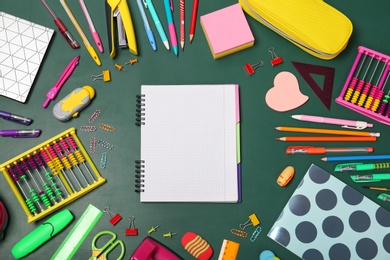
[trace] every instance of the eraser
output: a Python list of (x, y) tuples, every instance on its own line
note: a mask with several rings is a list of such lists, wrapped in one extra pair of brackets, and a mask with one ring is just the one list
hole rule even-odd
[(188, 232), (183, 235), (183, 236), (181, 240), (181, 243), (185, 250), (191, 254), (194, 257), (199, 260), (208, 260), (212, 257), (213, 253), (212, 247), (200, 236), (193, 232)]

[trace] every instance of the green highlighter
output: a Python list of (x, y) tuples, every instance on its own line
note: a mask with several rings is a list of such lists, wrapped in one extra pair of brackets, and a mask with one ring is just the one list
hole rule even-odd
[(378, 173), (378, 174), (360, 175), (352, 175), (350, 176), (354, 182), (377, 182), (386, 180), (390, 180), (390, 173)]
[(69, 210), (63, 210), (47, 220), (19, 241), (12, 249), (12, 253), (14, 257), (18, 259), (22, 258), (26, 256), (38, 248), (53, 237), (62, 230), (73, 220), (73, 216)]

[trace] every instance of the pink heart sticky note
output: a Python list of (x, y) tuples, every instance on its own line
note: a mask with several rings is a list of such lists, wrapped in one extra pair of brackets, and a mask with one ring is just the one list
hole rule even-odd
[(285, 71), (278, 73), (275, 77), (274, 81), (274, 85), (266, 94), (265, 99), (267, 104), (270, 108), (279, 112), (283, 112), (291, 110), (296, 108), (302, 105), (309, 99), (308, 96), (304, 95), (300, 92), (299, 85), (298, 81), (294, 74)]

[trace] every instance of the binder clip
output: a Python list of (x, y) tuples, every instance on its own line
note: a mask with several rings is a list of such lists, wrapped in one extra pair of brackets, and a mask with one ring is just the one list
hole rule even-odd
[(156, 231), (159, 226), (159, 225), (156, 226), (151, 228), (148, 232), (148, 234), (150, 234)]
[(114, 226), (122, 219), (121, 215), (119, 213), (115, 214), (111, 212), (108, 206), (106, 206), (103, 210), (104, 213), (108, 213), (110, 215), (111, 219), (110, 218), (110, 223)]
[(137, 236), (138, 234), (138, 230), (139, 229), (135, 228), (134, 223), (135, 217), (133, 216), (129, 216), (129, 226), (130, 227), (126, 228), (125, 232), (126, 236)]
[(175, 233), (169, 232), (165, 234), (163, 234), (164, 239), (165, 238), (170, 238), (174, 236), (175, 235), (177, 234)]
[(271, 61), (272, 66), (276, 66), (282, 63), (283, 63), (283, 59), (281, 57), (277, 56), (275, 52), (273, 47), (271, 47), (267, 50), (271, 53), (271, 58), (270, 63)]
[(105, 70), (101, 73), (103, 74), (97, 75), (92, 75), (91, 77), (92, 81), (99, 80), (103, 80), (105, 82), (109, 82), (111, 79), (110, 75), (110, 71), (109, 70)]
[(251, 214), (249, 217), (248, 222), (247, 220), (244, 224), (240, 224), (239, 227), (243, 230), (248, 226), (252, 225), (255, 226), (256, 226), (260, 224), (260, 222), (255, 214)]
[(244, 65), (244, 68), (248, 75), (250, 76), (254, 74), (256, 69), (259, 67), (263, 66), (263, 61), (260, 60), (258, 63), (254, 64), (252, 64), (248, 63)]

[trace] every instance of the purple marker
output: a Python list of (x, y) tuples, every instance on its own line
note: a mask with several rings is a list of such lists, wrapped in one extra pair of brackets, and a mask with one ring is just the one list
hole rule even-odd
[(41, 132), (41, 130), (37, 129), (27, 129), (23, 130), (0, 130), (0, 136), (6, 137), (19, 138), (32, 138), (40, 136)]
[(5, 111), (1, 111), (0, 109), (0, 117), (1, 117), (6, 120), (25, 125), (30, 125), (33, 121), (32, 119), (22, 116), (14, 114)]

